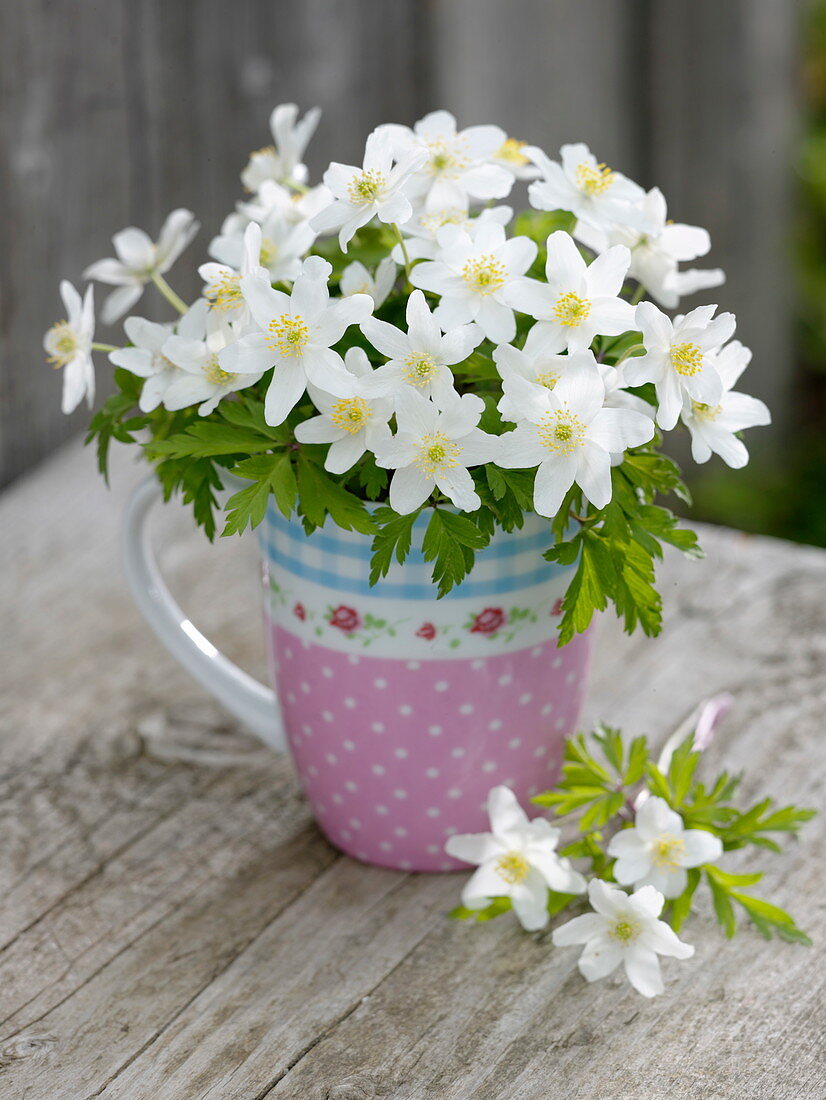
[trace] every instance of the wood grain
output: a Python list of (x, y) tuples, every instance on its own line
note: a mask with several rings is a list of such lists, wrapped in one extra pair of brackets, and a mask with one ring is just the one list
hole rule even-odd
[[(339, 856), (317, 833), (288, 763), (260, 748), (200, 694), (149, 635), (129, 601), (117, 565), (117, 509), (140, 470), (117, 454), (111, 495), (93, 477), (91, 456), (72, 444), (0, 500), (0, 611), (0, 808), (3, 842), (0, 854), (0, 1094), (6, 1100), (252, 1100), (256, 1098), (507, 1100), (672, 1100), (697, 1096), (720, 1100), (820, 1100), (826, 1090), (822, 1051), (823, 952), (764, 942), (748, 931), (725, 945), (703, 901), (685, 936), (698, 947), (694, 961), (666, 965), (667, 993), (647, 1003), (617, 980), (589, 987), (575, 971), (576, 952), (552, 949), (548, 932), (527, 936), (508, 918), (481, 927), (446, 919), (463, 877), (403, 875), (363, 866)], [(705, 527), (706, 561), (694, 564), (673, 557), (665, 564), (666, 626), (660, 639), (624, 638), (612, 620), (602, 623), (587, 714), (662, 738), (703, 695), (726, 688), (737, 698), (708, 762), (746, 770), (745, 797), (763, 792), (817, 806), (823, 785), (822, 716), (826, 699), (826, 556), (823, 552)], [(211, 549), (172, 505), (157, 517), (156, 540), (175, 595), (209, 636), (254, 672), (263, 668), (253, 544), (232, 540)], [(767, 879), (767, 892), (794, 911), (820, 945), (826, 923), (822, 861), (825, 826), (817, 819)]]

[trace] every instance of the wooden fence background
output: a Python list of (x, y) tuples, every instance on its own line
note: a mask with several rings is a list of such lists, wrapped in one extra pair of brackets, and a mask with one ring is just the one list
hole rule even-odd
[[(739, 315), (739, 335), (756, 350), (750, 388), (772, 404), (780, 429), (770, 435), (778, 447), (793, 420), (792, 278), (790, 256), (800, 0), (234, 0), (0, 0), (0, 486), (24, 471), (86, 423), (83, 411), (66, 420), (59, 411), (60, 380), (43, 361), (41, 333), (62, 313), (56, 287), (61, 276), (77, 281), (85, 264), (110, 253), (111, 233), (133, 223), (155, 234), (166, 212), (180, 204), (196, 211), (205, 228), (189, 255), (193, 257), (240, 194), (238, 175), (250, 150), (268, 143), (268, 111), (279, 100), (321, 105), (325, 113), (308, 161), (316, 175), (330, 158), (353, 162), (369, 130), (382, 121), (410, 122), (436, 106), (450, 107), (464, 124), (492, 121), (555, 152), (562, 141), (585, 139), (602, 158), (645, 184), (662, 186), (673, 218), (708, 226), (715, 245), (709, 263), (725, 267), (730, 279), (719, 300)], [(183, 262), (171, 281), (189, 293), (197, 286)], [(99, 355), (99, 379), (107, 369)]]

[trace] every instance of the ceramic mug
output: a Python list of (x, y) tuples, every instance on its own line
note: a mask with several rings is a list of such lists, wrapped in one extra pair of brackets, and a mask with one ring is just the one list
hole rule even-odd
[(497, 532), (461, 585), (439, 600), (420, 546), (429, 517), (426, 509), (415, 522), (412, 549), (403, 565), (394, 560), (386, 577), (369, 586), (371, 538), (327, 524), (308, 536), (297, 519), (287, 520), (271, 506), (259, 531), (265, 590), (265, 623), (274, 691), (265, 688), (224, 658), (177, 607), (159, 574), (148, 539), (146, 517), (160, 489), (152, 476), (137, 487), (126, 509), (123, 544), (126, 573), (137, 604), (169, 651), (240, 721), (277, 751), (288, 747), (320, 828), (335, 846), (362, 861), (403, 870), (453, 870), (463, 865), (444, 855), (444, 843), (451, 834), (486, 830), (485, 800), (491, 787), (504, 783), (523, 801), (551, 784), (558, 769), (564, 738), (577, 727), (588, 671), (591, 638), (585, 634), (559, 649), (556, 640), (561, 601), (573, 570), (546, 562), (541, 554), (552, 543), (548, 521), (529, 514), (521, 531)]

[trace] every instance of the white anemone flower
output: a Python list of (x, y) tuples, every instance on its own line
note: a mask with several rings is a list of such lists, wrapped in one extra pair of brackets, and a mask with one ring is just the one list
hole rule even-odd
[(132, 308), (142, 296), (145, 284), (166, 273), (198, 232), (199, 224), (191, 211), (181, 208), (171, 212), (163, 224), (157, 242), (153, 242), (145, 231), (135, 227), (127, 227), (112, 238), (117, 258), (105, 258), (92, 264), (84, 271), (84, 277), (118, 287), (106, 298), (101, 311), (101, 319), (106, 324), (113, 323)]
[(710, 832), (700, 829), (685, 829), (682, 817), (660, 797), (651, 796), (637, 809), (633, 826), (613, 835), (608, 846), (608, 854), (616, 858), (613, 873), (618, 883), (625, 885), (652, 886), (668, 899), (678, 898), (687, 886), (687, 868), (693, 868), (718, 860), (724, 851), (721, 840)]
[(508, 394), (510, 382), (516, 376), (534, 385), (552, 390), (569, 365), (576, 361), (576, 357), (559, 354), (565, 349), (566, 342), (563, 336), (557, 332), (545, 329), (540, 325), (536, 325), (529, 331), (523, 348), (519, 349), (510, 344), (501, 344), (494, 349), (493, 358), (503, 383), (504, 396), (500, 401), (498, 407), (503, 419), (516, 422), (520, 417)]
[(681, 941), (669, 924), (658, 919), (664, 904), (663, 894), (650, 885), (644, 886), (630, 895), (595, 878), (588, 885), (589, 901), (595, 912), (576, 917), (555, 929), (552, 935), (553, 944), (560, 947), (584, 944), (584, 949), (578, 961), (578, 968), (587, 981), (592, 982), (609, 975), (621, 964), (630, 983), (643, 996), (652, 997), (664, 991), (658, 955), (687, 959), (694, 955), (694, 947)]
[(65, 415), (73, 412), (85, 397), (90, 408), (94, 402), (95, 388), (94, 366), (91, 354), (95, 323), (93, 286), (87, 287), (83, 299), (67, 279), (60, 282), (60, 292), (66, 312), (66, 319), (55, 323), (44, 335), (43, 346), (48, 356), (48, 360), (55, 368), (63, 370), (62, 411)]
[(534, 146), (525, 147), (524, 152), (541, 171), (542, 177), (529, 185), (529, 197), (532, 205), (539, 210), (565, 210), (574, 213), (579, 220), (601, 231), (607, 231), (615, 225), (631, 225), (643, 230), (647, 228), (647, 215), (640, 205), (645, 193), (641, 187), (621, 174), (598, 162), (584, 143), (562, 145), (560, 150), (561, 164), (551, 160), (542, 150)]
[(507, 295), (510, 289), (516, 299), (519, 289), (530, 281), (524, 277), (536, 257), (537, 249), (536, 243), (524, 236), (506, 238), (504, 227), (493, 221), (479, 226), (474, 236), (455, 226), (446, 226), (438, 231), (437, 238), (439, 249), (436, 260), (419, 263), (411, 271), (410, 280), (414, 286), (439, 294), (442, 299), (434, 314), (444, 330), (473, 321), (477, 323), (486, 337), (495, 343), (508, 343), (515, 337), (516, 323)]
[(406, 389), (412, 387), (424, 396), (432, 398), (441, 409), (457, 398), (451, 366), (466, 359), (483, 338), (481, 330), (474, 324), (461, 325), (443, 334), (421, 291), (416, 289), (410, 295), (406, 311), (408, 332), (404, 333), (393, 325), (375, 318), (369, 318), (361, 323), (361, 330), (374, 347), (390, 360), (374, 371), (368, 381), (372, 393), (393, 398)]
[(222, 233), (228, 233), (244, 227), (237, 219), (243, 219), (244, 223), (251, 220), (262, 224), (275, 213), (279, 214), (284, 222), (297, 224), (308, 221), (333, 201), (333, 196), (324, 185), (320, 184), (306, 190), (296, 191), (282, 185), (271, 179), (267, 179), (261, 185), (258, 191), (251, 199), (237, 203), (236, 211), (227, 218), (222, 229)]
[(271, 287), (267, 276), (259, 272), (241, 278), (241, 287), (257, 329), (242, 336), (221, 353), (221, 365), (225, 371), (258, 374), (275, 367), (265, 400), (265, 419), (272, 425), (281, 424), (303, 394), (308, 381), (333, 395), (346, 396), (350, 383), (340, 355), (332, 349), (350, 325), (359, 323), (372, 313), (373, 301), (368, 295), (358, 294), (331, 302), (327, 282), (332, 269), (330, 263), (312, 255), (306, 259), (289, 295)]
[(564, 336), (569, 350), (581, 350), (589, 347), (596, 335), (615, 336), (634, 328), (634, 308), (619, 296), (630, 262), (630, 255), (627, 248), (620, 246), (610, 248), (587, 265), (570, 234), (557, 230), (547, 240), (546, 283), (528, 278), (507, 289), (505, 297), (510, 306), (537, 319), (550, 331)]
[(726, 281), (722, 269), (693, 269), (678, 271), (679, 264), (706, 255), (711, 247), (710, 235), (704, 228), (668, 221), (665, 197), (658, 188), (654, 188), (643, 197), (640, 204), (648, 226), (644, 232), (629, 225), (617, 225), (604, 233), (583, 222), (578, 222), (573, 235), (588, 247), (599, 253), (613, 245), (622, 244), (629, 248), (632, 257), (628, 274), (638, 280), (658, 303), (669, 309), (676, 308), (681, 298), (702, 289), (717, 287)]
[(241, 290), (240, 281), (243, 276), (253, 273), (260, 268), (261, 246), (261, 227), (256, 223), (249, 223), (241, 235), (241, 253), (237, 264), (230, 265), (223, 263), (208, 262), (198, 268), (199, 274), (205, 283), (202, 293), (211, 308), (221, 310), (226, 320), (238, 326), (247, 322), (249, 318), (249, 311)]
[(351, 388), (347, 397), (329, 394), (311, 385), (309, 389), (310, 395), (320, 414), (297, 425), (295, 429), (295, 438), (301, 443), (330, 443), (329, 449), (324, 463), (325, 469), (334, 474), (342, 474), (351, 468), (367, 450), (373, 451), (383, 441), (391, 437), (388, 422), (393, 413), (392, 401), (371, 394), (363, 383), (373, 371), (363, 348), (351, 347), (345, 353), (344, 364), (351, 381)]
[[(125, 369), (145, 380), (140, 394), (139, 407), (145, 413), (152, 411), (162, 403), (171, 385), (184, 377), (183, 371), (164, 354), (164, 345), (174, 329), (171, 324), (161, 324), (136, 316), (129, 316), (124, 323), (124, 329), (133, 346), (117, 349), (109, 354), (109, 359), (114, 365)], [(208, 300), (201, 298), (177, 322), (174, 333), (187, 340), (196, 341), (204, 338)]]
[[(284, 219), (279, 210), (272, 210), (260, 224), (261, 236), (257, 264), (266, 270), (271, 282), (292, 282), (300, 272), (302, 261), (316, 239), (316, 235), (308, 222), (291, 223)], [(245, 249), (245, 231), (237, 230), (230, 233), (222, 233), (212, 239), (208, 249), (210, 255), (221, 264), (237, 270), (241, 267)]]
[(507, 395), (518, 418), (517, 428), (499, 437), (500, 449), (497, 461), (501, 467), (524, 469), (538, 467), (534, 487), (534, 506), (539, 515), (554, 517), (568, 491), (575, 482), (593, 506), (600, 509), (609, 503), (612, 491), (610, 471), (612, 455), (622, 454), (626, 448), (642, 445), (654, 437), (653, 419), (640, 412), (625, 408), (606, 408), (604, 385), (591, 353), (579, 353), (551, 390), (514, 375), (509, 381)]
[(399, 514), (409, 514), (421, 506), (437, 487), (461, 511), (475, 511), (481, 503), (468, 468), (494, 460), (498, 452), (498, 439), (477, 428), (485, 404), (477, 395), (466, 394), (441, 411), (411, 387), (406, 387), (396, 398), (397, 434), (390, 440), (379, 444), (375, 451), (376, 465), (394, 470), (389, 492), (390, 505)]
[(499, 126), (485, 125), (473, 126), (457, 132), (456, 118), (447, 110), (438, 110), (428, 114), (411, 128), (395, 124), (385, 124), (378, 129), (391, 138), (396, 157), (408, 156), (414, 150), (424, 154), (417, 170), (411, 178), (407, 189), (410, 197), (430, 210), (464, 206), (469, 198), (484, 201), (505, 197), (513, 189), (514, 173), (491, 161), (508, 139), (505, 133)]
[(389, 139), (377, 131), (368, 135), (362, 168), (332, 162), (323, 176), (325, 185), (333, 195), (333, 202), (310, 220), (312, 227), (318, 233), (338, 229), (340, 248), (346, 253), (348, 244), (357, 230), (375, 218), (387, 224), (400, 224), (412, 217), (413, 209), (404, 189), (410, 175), (422, 162), (425, 153), (414, 149), (393, 165), (393, 151)]
[(299, 121), (297, 104), (289, 103), (276, 106), (271, 114), (269, 123), (274, 145), (266, 147), (251, 154), (250, 159), (241, 176), (242, 183), (251, 191), (257, 191), (268, 179), (282, 183), (292, 181), (303, 183), (307, 177), (306, 167), (301, 162), (306, 148), (317, 127), (321, 112), (317, 106), (309, 110)]
[(373, 276), (364, 264), (358, 261), (349, 264), (342, 272), (340, 283), (341, 294), (346, 297), (359, 293), (368, 294), (373, 300), (374, 308), (379, 308), (387, 298), (393, 288), (396, 279), (397, 267), (395, 260), (388, 256), (380, 261)]
[(766, 405), (760, 400), (744, 393), (736, 392), (732, 388), (751, 360), (751, 351), (735, 339), (712, 356), (713, 364), (722, 382), (723, 392), (717, 404), (713, 405), (697, 402), (685, 396), (681, 418), (691, 434), (692, 456), (697, 463), (707, 462), (713, 453), (718, 454), (731, 468), (741, 468), (748, 463), (748, 452), (742, 441), (734, 434), (750, 427), (771, 424), (771, 415)]
[[(495, 223), (506, 227), (513, 217), (513, 208), (503, 205), (484, 209), (477, 215), (471, 216), (468, 205), (456, 207), (448, 207), (433, 211), (419, 211), (401, 228), (405, 238), (405, 249), (410, 260), (436, 258), (439, 248), (437, 236), (440, 229), (448, 225), (456, 226), (463, 230), (473, 239), (481, 227), (488, 223)], [(404, 254), (400, 244), (396, 244), (390, 255), (400, 264), (404, 264)]]
[(495, 897), (508, 897), (521, 924), (528, 931), (542, 929), (549, 919), (547, 904), (549, 890), (571, 894), (584, 893), (586, 886), (584, 877), (573, 869), (568, 859), (560, 857), (555, 850), (561, 833), (544, 818), (528, 819), (512, 791), (503, 785), (490, 790), (487, 806), (491, 829), (490, 833), (455, 835), (446, 840), (445, 851), (453, 857), (479, 866), (462, 890), (462, 903), (469, 909), (485, 908)]
[(509, 136), (490, 158), (491, 162), (504, 168), (512, 174), (516, 180), (529, 181), (537, 179), (540, 175), (540, 171), (526, 154), (527, 142), (510, 137)]
[(210, 311), (206, 314), (205, 330), (199, 338), (180, 334), (169, 335), (161, 348), (161, 354), (180, 370), (165, 391), (163, 401), (165, 407), (173, 411), (199, 403), (198, 413), (204, 417), (213, 411), (221, 399), (230, 393), (248, 387), (260, 379), (262, 371), (238, 373), (225, 370), (220, 363), (220, 353), (236, 338), (232, 328), (220, 312)]
[(670, 430), (675, 426), (683, 406), (684, 397), (713, 408), (719, 404), (723, 391), (723, 385), (715, 364), (714, 353), (732, 336), (735, 326), (735, 317), (727, 312), (715, 317), (716, 305), (700, 306), (684, 316), (678, 316), (672, 321), (651, 302), (642, 302), (636, 308), (635, 325), (641, 331), (646, 354), (625, 361), (625, 377), (627, 385), (638, 386), (648, 382), (654, 382), (658, 404), (657, 423), (665, 430)]

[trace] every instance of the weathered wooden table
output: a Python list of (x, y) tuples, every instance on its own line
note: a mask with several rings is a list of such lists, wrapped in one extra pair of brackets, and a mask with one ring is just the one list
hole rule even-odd
[[(824, 1100), (823, 975), (820, 951), (766, 942), (748, 930), (726, 945), (703, 905), (689, 928), (698, 953), (690, 963), (666, 963), (667, 993), (649, 1003), (616, 979), (588, 986), (575, 971), (576, 951), (553, 950), (548, 933), (527, 936), (510, 918), (475, 927), (448, 921), (462, 877), (405, 875), (362, 866), (338, 854), (318, 835), (287, 760), (274, 758), (231, 724), (158, 646), (134, 609), (121, 579), (116, 538), (120, 504), (140, 471), (119, 458), (109, 494), (94, 476), (92, 455), (72, 444), (38, 472), (0, 496), (0, 768), (2, 828), (0, 851), (0, 1094), (3, 1100), (345, 1098), (560, 1100)], [(662, 571), (668, 622), (659, 640), (625, 639), (612, 621), (602, 624), (587, 715), (662, 738), (701, 697), (723, 688), (737, 700), (710, 754), (710, 765), (749, 766), (744, 795), (764, 792), (817, 805), (826, 768), (821, 736), (826, 699), (826, 553), (707, 528), (704, 563), (670, 560)], [(254, 546), (231, 541), (210, 549), (178, 508), (170, 507), (155, 525), (170, 585), (199, 624), (235, 659), (263, 675)], [(824, 820), (815, 820), (767, 879), (767, 888), (821, 943), (824, 935)]]

